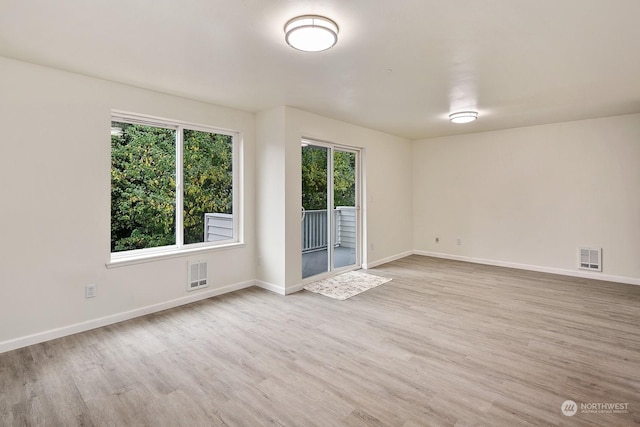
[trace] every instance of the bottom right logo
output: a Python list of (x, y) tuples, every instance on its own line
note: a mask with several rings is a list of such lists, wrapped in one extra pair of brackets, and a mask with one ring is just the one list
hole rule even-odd
[(571, 400), (567, 400), (562, 403), (561, 408), (563, 415), (568, 416), (572, 416), (576, 414), (577, 412), (577, 405), (575, 401)]
[(628, 414), (629, 402), (595, 402), (581, 403), (578, 405), (574, 400), (565, 400), (560, 407), (563, 415), (570, 417), (575, 415), (580, 409), (580, 413), (585, 414)]

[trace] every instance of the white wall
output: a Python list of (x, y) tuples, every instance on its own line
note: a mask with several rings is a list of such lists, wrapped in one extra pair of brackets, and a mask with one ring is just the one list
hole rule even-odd
[[(255, 118), (252, 114), (6, 59), (0, 58), (0, 117), (3, 123), (0, 147), (1, 212), (0, 281), (0, 351), (39, 340), (56, 328), (80, 329), (150, 309), (178, 304), (188, 300), (248, 285), (255, 277), (255, 191)], [(242, 132), (244, 143), (244, 166), (245, 247), (110, 269), (104, 267), (110, 255), (110, 116), (111, 108), (210, 125)], [(187, 262), (191, 258), (208, 259), (211, 285), (203, 291), (186, 292)], [(84, 286), (90, 283), (97, 283), (97, 298), (84, 299)]]
[(411, 144), (408, 140), (306, 112), (290, 107), (279, 107), (257, 114), (257, 148), (259, 160), (257, 164), (258, 236), (258, 256), (261, 264), (258, 268), (258, 276), (261, 286), (285, 294), (300, 290), (302, 281), (300, 209), (301, 205), (301, 141), (303, 137), (363, 149), (366, 189), (364, 211), (367, 220), (365, 226), (369, 244), (365, 246), (364, 260), (369, 267), (411, 253), (413, 244), (412, 238)]
[(286, 177), (285, 138), (285, 107), (279, 107), (258, 113), (256, 119), (256, 151), (258, 160), (256, 164), (256, 208), (258, 212), (256, 219), (257, 257), (257, 276), (260, 281), (261, 286), (279, 293), (285, 294), (285, 265), (286, 261), (284, 257), (285, 240), (285, 194), (284, 189)]
[[(0, 115), (3, 121), (3, 141), (0, 145), (0, 177), (2, 181), (2, 237), (0, 277), (0, 351), (79, 331), (250, 285), (257, 279), (284, 294), (297, 290), (301, 282), (300, 235), (300, 139), (304, 136), (364, 148), (366, 163), (367, 198), (364, 207), (368, 220), (366, 225), (370, 244), (364, 256), (370, 266), (408, 253), (412, 250), (411, 225), (411, 144), (407, 140), (286, 107), (280, 107), (255, 115), (243, 112), (57, 70), (0, 58)], [(110, 115), (112, 108), (241, 131), (244, 145), (244, 247), (112, 268), (106, 268), (110, 253)], [(211, 288), (186, 293), (187, 261), (198, 258), (209, 260)], [(84, 286), (90, 283), (98, 284), (97, 298), (84, 299)], [(256, 148), (256, 127), (261, 138)], [(256, 222), (261, 233), (256, 240)]]
[[(577, 275), (577, 246), (603, 247), (603, 272), (592, 276), (640, 284), (640, 114), (622, 116), (416, 141), (413, 148), (414, 210), (414, 239), (416, 251), (508, 265), (521, 264), (544, 270)], [(456, 238), (462, 238), (462, 245), (456, 245)]]
[[(368, 220), (366, 227), (370, 244), (364, 258), (371, 266), (409, 253), (412, 249), (411, 224), (411, 145), (410, 141), (283, 106), (256, 115), (67, 72), (0, 58), (0, 115), (3, 121), (3, 137), (0, 146), (0, 175), (3, 201), (0, 261), (0, 352), (251, 285), (257, 278), (277, 292), (287, 293), (298, 290), (301, 282), (300, 235), (300, 140), (303, 136), (364, 148), (368, 188), (364, 207)], [(241, 131), (243, 143), (245, 246), (113, 268), (106, 267), (110, 254), (110, 116), (112, 108)], [(199, 291), (186, 293), (187, 261), (204, 258), (209, 261), (211, 287)], [(84, 286), (90, 283), (98, 284), (97, 298), (84, 299)], [(261, 233), (256, 239), (256, 223)], [(256, 147), (256, 128), (260, 139)]]

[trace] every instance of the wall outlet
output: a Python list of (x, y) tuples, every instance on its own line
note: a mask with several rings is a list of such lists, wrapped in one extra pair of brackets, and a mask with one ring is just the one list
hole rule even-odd
[(436, 237), (435, 239), (435, 243), (439, 243), (439, 237)]
[(95, 284), (87, 284), (85, 288), (85, 298), (93, 298), (97, 296), (97, 285)]
[(462, 240), (461, 238), (457, 238), (456, 241), (456, 245), (460, 245), (458, 246), (462, 245)]

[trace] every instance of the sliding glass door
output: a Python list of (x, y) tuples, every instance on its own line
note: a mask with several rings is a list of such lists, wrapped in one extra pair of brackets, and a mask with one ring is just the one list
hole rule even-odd
[(360, 235), (359, 231), (360, 218), (359, 205), (359, 150), (306, 140), (302, 140), (302, 277), (305, 278), (332, 271), (353, 268), (359, 264)]
[(328, 207), (329, 197), (329, 191), (327, 178), (329, 171), (329, 162), (330, 148), (312, 145), (308, 143), (302, 143), (302, 264), (302, 277), (304, 278), (329, 271), (329, 224), (330, 220)]

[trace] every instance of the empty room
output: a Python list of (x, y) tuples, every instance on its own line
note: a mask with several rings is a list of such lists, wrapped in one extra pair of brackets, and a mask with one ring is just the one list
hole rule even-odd
[(4, 125), (0, 153), (2, 243), (0, 250), (0, 426), (627, 426), (640, 424), (640, 30), (638, 0), (569, 0), (415, 1), (353, 0), (30, 1), (2, 0), (0, 4), (0, 116)]

